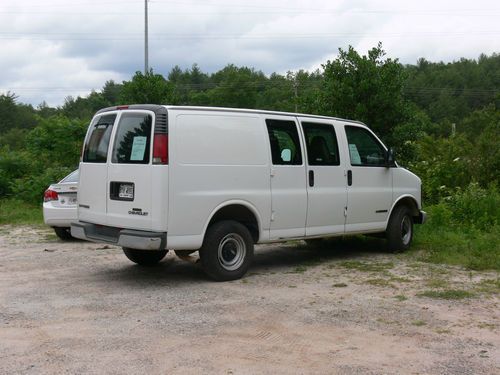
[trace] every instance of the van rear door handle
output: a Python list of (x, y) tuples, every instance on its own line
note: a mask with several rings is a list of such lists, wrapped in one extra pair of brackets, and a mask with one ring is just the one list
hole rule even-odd
[(352, 186), (352, 172), (353, 171), (349, 170), (347, 172), (347, 178), (348, 186)]
[(312, 187), (314, 186), (314, 172), (313, 170), (309, 170), (309, 186)]

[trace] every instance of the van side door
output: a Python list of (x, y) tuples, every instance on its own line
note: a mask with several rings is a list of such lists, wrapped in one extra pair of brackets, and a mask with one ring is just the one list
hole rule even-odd
[(344, 233), (345, 219), (345, 210), (347, 203), (347, 186), (344, 165), (341, 165), (341, 156), (339, 151), (337, 135), (333, 123), (323, 120), (299, 118), (302, 127), (307, 153), (307, 187), (308, 203), (306, 229), (306, 236), (314, 236)]
[(271, 161), (270, 177), (271, 181), (271, 210), (270, 239), (282, 239), (305, 236), (305, 230), (307, 206), (307, 196), (305, 163), (302, 144), (299, 134), (295, 117), (283, 116), (265, 116), (265, 122), (269, 140)]
[(347, 190), (348, 194), (346, 228), (346, 233), (372, 231), (372, 232), (385, 230), (385, 226), (392, 203), (392, 169), (386, 167), (386, 156), (387, 150), (380, 140), (368, 128), (355, 124), (344, 124), (344, 130), (346, 153), (350, 157), (347, 166)]

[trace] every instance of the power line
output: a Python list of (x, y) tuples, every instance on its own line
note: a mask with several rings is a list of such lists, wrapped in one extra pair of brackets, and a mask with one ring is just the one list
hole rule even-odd
[[(151, 33), (149, 39), (160, 40), (215, 40), (234, 39), (238, 40), (267, 39), (320, 39), (340, 37), (363, 37), (368, 35), (366, 33), (356, 32), (348, 32), (342, 33), (337, 33), (294, 34), (255, 34), (251, 35), (237, 34), (187, 34)], [(127, 41), (141, 40), (144, 37), (139, 33), (123, 33), (130, 36), (119, 36), (123, 34), (107, 34), (117, 36), (101, 37), (84, 37), (87, 35), (103, 35), (98, 33), (34, 33), (12, 33), (0, 33), (0, 39), (5, 40), (36, 40), (59, 41)], [(370, 33), (370, 38), (390, 38), (413, 37), (459, 37), (472, 35), (493, 36), (500, 34), (500, 30), (478, 30), (474, 31), (414, 31), (387, 33)]]

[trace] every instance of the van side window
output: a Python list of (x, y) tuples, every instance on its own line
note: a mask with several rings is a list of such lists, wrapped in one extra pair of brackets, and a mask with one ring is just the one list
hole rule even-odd
[(308, 160), (308, 165), (329, 166), (340, 165), (340, 162), (338, 146), (336, 135), (333, 126), (328, 124), (320, 124), (316, 123), (302, 122), (302, 126), (305, 134)]
[(151, 134), (152, 116), (144, 113), (123, 113), (120, 119), (114, 142), (112, 157), (112, 163), (143, 164), (148, 164), (150, 156), (150, 144)]
[(354, 166), (385, 166), (385, 157), (386, 151), (380, 143), (370, 132), (363, 128), (354, 126), (345, 126), (345, 129), (348, 142), (351, 165)]
[(91, 125), (91, 129), (84, 146), (83, 162), (96, 163), (106, 163), (107, 159), (108, 147), (113, 125), (116, 118), (116, 114), (112, 114), (108, 115), (104, 115), (96, 118)]
[(267, 119), (266, 122), (271, 147), (272, 161), (274, 165), (302, 165), (302, 159), (299, 139), (295, 121), (277, 120)]

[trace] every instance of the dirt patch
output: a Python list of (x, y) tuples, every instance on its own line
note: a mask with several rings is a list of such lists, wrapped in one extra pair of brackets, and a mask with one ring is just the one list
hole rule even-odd
[(207, 280), (198, 265), (178, 259), (172, 252), (156, 267), (142, 268), (129, 262), (118, 247), (82, 242), (62, 242), (53, 237), (50, 229), (25, 227), (0, 227), (0, 373), (42, 374), (63, 373), (112, 373), (253, 374), (257, 373), (302, 374), (310, 373), (367, 374), (496, 374), (500, 372), (500, 351), (499, 274), (495, 272), (471, 272), (453, 267), (430, 265), (414, 261), (410, 256), (385, 254), (375, 239), (363, 248), (347, 251), (339, 241), (314, 250), (297, 243), (257, 247), (254, 265), (245, 279), (218, 284)]

